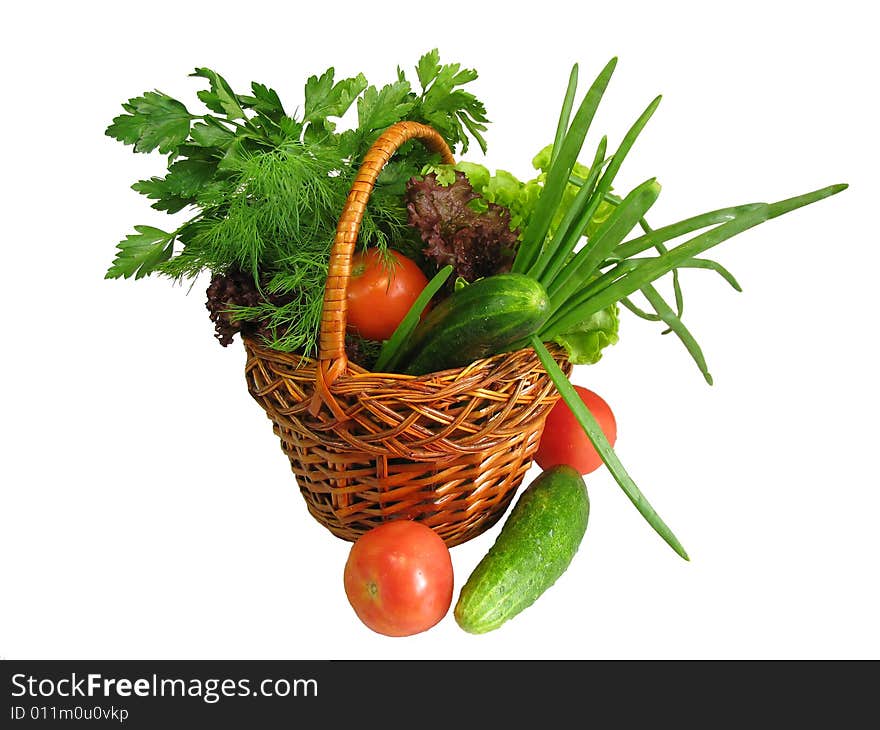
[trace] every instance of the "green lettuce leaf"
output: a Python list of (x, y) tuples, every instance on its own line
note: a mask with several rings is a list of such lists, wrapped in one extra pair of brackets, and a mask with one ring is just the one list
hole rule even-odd
[(581, 322), (571, 331), (556, 337), (554, 341), (566, 350), (569, 359), (574, 365), (594, 364), (601, 359), (604, 348), (618, 343), (619, 311), (616, 304), (596, 313), (586, 320)]

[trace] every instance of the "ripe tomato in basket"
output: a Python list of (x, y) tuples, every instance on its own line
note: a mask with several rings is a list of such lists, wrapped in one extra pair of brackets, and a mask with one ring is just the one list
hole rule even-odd
[[(547, 417), (542, 435), (534, 460), (542, 470), (560, 464), (566, 464), (574, 468), (584, 475), (597, 469), (604, 463), (570, 409), (564, 401), (560, 399), (551, 410)], [(576, 391), (598, 423), (610, 445), (614, 446), (617, 433), (616, 420), (610, 407), (598, 394), (582, 386), (574, 385)]]
[(449, 549), (439, 535), (423, 523), (405, 519), (397, 519), (379, 525), (360, 536), (353, 544), (344, 571), (344, 587), (348, 599), (361, 621), (375, 632), (393, 637), (407, 636), (425, 631), (439, 622), (449, 610), (453, 593), (453, 569)]
[(366, 339), (382, 341), (390, 337), (428, 283), (428, 279), (416, 263), (399, 252), (389, 249), (387, 260), (376, 248), (359, 251), (352, 256), (351, 274), (347, 292), (347, 327)]

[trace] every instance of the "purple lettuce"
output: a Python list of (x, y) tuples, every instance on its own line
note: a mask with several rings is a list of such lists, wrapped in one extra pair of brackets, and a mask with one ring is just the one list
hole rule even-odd
[(439, 268), (448, 265), (453, 265), (454, 276), (449, 278), (451, 284), (457, 276), (469, 282), (483, 277), (508, 271), (512, 264), (519, 237), (518, 230), (511, 230), (510, 211), (502, 205), (488, 202), (473, 189), (464, 173), (455, 171), (455, 180), (445, 185), (437, 180), (437, 175), (432, 173), (420, 178), (412, 178), (406, 185), (406, 202), (409, 224), (418, 230), (425, 245), (423, 255)]

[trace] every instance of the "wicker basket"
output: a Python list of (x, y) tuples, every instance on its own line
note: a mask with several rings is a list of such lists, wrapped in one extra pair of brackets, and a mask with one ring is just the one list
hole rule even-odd
[[(246, 376), (250, 392), (269, 416), (311, 514), (336, 536), (350, 541), (386, 520), (403, 518), (424, 521), (452, 547), (483, 533), (501, 518), (531, 465), (548, 411), (559, 397), (532, 348), (481, 359), (465, 367), (416, 377), (397, 374), (372, 373), (348, 362), (345, 352), (346, 296), (352, 256), (365, 206), (380, 171), (399, 147), (411, 139), (420, 140), (450, 163), (454, 161), (447, 144), (434, 129), (417, 123), (403, 122), (391, 126), (368, 151), (341, 213), (330, 258), (321, 325), (318, 359), (267, 349), (254, 339), (244, 338), (247, 355)], [(553, 348), (552, 353), (567, 374), (572, 368), (560, 349)]]

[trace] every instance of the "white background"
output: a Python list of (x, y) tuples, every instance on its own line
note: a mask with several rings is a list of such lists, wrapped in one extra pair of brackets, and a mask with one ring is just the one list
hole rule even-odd
[[(880, 658), (878, 562), (876, 287), (878, 269), (876, 83), (879, 66), (868, 3), (736, 3), (718, 11), (706, 3), (539, 3), (492, 11), (489, 3), (226, 3), (16, 3), (5, 11), (2, 33), (2, 289), (2, 496), (0, 500), (0, 655), (9, 658), (600, 658)], [(587, 145), (606, 132), (610, 149), (655, 93), (665, 98), (617, 179), (620, 191), (656, 174), (664, 190), (650, 217), (655, 226), (728, 204), (784, 198), (840, 181), (850, 190), (727, 241), (713, 253), (737, 275), (745, 290), (739, 295), (709, 271), (685, 273), (686, 321), (701, 343), (717, 384), (706, 385), (678, 341), (625, 312), (619, 342), (597, 366), (577, 368), (574, 379), (604, 395), (618, 416), (620, 458), (693, 557), (683, 562), (649, 529), (604, 469), (588, 478), (592, 509), (588, 534), (568, 571), (536, 604), (494, 633), (471, 637), (448, 616), (432, 630), (410, 638), (387, 639), (360, 625), (342, 591), (342, 571), (349, 547), (310, 518), (266, 417), (246, 392), (241, 345), (220, 349), (204, 308), (204, 280), (189, 290), (162, 279), (104, 281), (117, 242), (136, 224), (167, 224), (129, 184), (165, 169), (160, 156), (135, 155), (102, 133), (125, 99), (156, 87), (193, 105), (203, 81), (186, 76), (197, 66), (212, 66), (240, 90), (255, 79), (276, 87), (289, 109), (299, 105), (305, 78), (334, 64), (340, 77), (362, 71), (379, 85), (431, 48), (481, 73), (471, 89), (488, 104), (490, 152), (466, 157), (528, 178), (532, 155), (551, 139), (571, 63), (580, 63), (582, 89), (612, 55), (620, 60)], [(500, 526), (452, 552), (457, 590), (493, 540)]]

